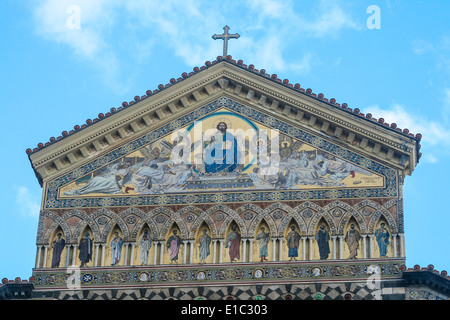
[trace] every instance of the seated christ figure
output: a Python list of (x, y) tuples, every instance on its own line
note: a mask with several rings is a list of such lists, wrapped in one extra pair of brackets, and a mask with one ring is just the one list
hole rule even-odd
[(205, 162), (205, 173), (210, 174), (222, 172), (226, 173), (235, 171), (238, 166), (239, 155), (237, 141), (233, 134), (227, 132), (227, 125), (224, 121), (217, 124), (217, 133), (211, 137), (210, 141), (206, 143), (204, 160)]

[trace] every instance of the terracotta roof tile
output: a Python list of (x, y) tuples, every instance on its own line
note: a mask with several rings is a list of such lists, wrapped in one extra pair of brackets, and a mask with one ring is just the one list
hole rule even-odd
[[(57, 138), (51, 137), (49, 141), (45, 144), (41, 142), (37, 144), (37, 148), (32, 149), (30, 148), (26, 149), (26, 153), (30, 155), (66, 137), (118, 112), (135, 104), (165, 89), (182, 81), (203, 70), (224, 60), (228, 62), (267, 78), (301, 93), (317, 99), (335, 107), (339, 108), (356, 115), (364, 119), (370, 120), (382, 126), (402, 134), (420, 141), (422, 137), (421, 133), (413, 134), (406, 128), (402, 130), (398, 128), (396, 123), (387, 124), (383, 118), (374, 119), (371, 113), (365, 114), (361, 113), (359, 108), (352, 109), (348, 107), (347, 103), (338, 104), (334, 98), (326, 99), (323, 93), (316, 94), (312, 92), (312, 88), (303, 89), (299, 83), (293, 84), (287, 79), (282, 80), (278, 78), (278, 74), (268, 74), (265, 69), (256, 70), (253, 64), (248, 65), (244, 64), (242, 60), (233, 60), (231, 56), (224, 57), (219, 56), (213, 61), (206, 61), (204, 66), (200, 67), (194, 67), (192, 72), (187, 73), (183, 72), (179, 78), (171, 78), (166, 85), (159, 84), (157, 89), (151, 90), (147, 90), (145, 95), (140, 96), (136, 95), (132, 101), (128, 102), (124, 101), (121, 107), (115, 108), (111, 108), (109, 112), (105, 114), (101, 113), (93, 120), (87, 119), (85, 124), (74, 126), (74, 130), (67, 131), (63, 131), (61, 136)], [(421, 153), (418, 154), (420, 159)]]

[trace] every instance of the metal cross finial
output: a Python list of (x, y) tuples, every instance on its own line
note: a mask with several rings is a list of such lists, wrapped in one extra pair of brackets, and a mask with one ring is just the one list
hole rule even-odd
[(226, 26), (223, 28), (225, 33), (220, 35), (216, 34), (211, 37), (215, 40), (219, 39), (223, 39), (224, 40), (223, 51), (223, 57), (226, 57), (227, 55), (228, 43), (228, 39), (237, 39), (241, 36), (238, 34), (228, 34), (228, 30), (231, 29), (227, 26)]

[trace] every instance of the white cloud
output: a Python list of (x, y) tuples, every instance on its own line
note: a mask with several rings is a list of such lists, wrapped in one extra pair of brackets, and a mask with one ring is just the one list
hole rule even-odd
[(27, 217), (37, 217), (40, 212), (40, 199), (36, 196), (32, 194), (28, 188), (24, 186), (19, 186), (21, 187), (16, 188), (16, 201), (20, 214)]
[[(224, 25), (229, 23), (232, 33), (239, 32), (242, 38), (230, 42), (230, 54), (251, 63), (257, 64), (265, 68), (271, 73), (289, 70), (299, 73), (307, 73), (316, 62), (317, 56), (312, 52), (307, 51), (299, 53), (295, 61), (287, 61), (283, 53), (306, 37), (336, 37), (341, 30), (358, 28), (350, 14), (337, 1), (321, 0), (306, 12), (294, 1), (250, 0), (235, 3), (194, 0), (179, 1), (135, 0), (122, 1), (114, 0), (40, 0), (34, 11), (37, 32), (46, 39), (68, 46), (76, 56), (86, 60), (92, 67), (97, 69), (99, 76), (119, 93), (126, 91), (123, 84), (124, 68), (128, 61), (144, 61), (150, 58), (154, 50), (169, 49), (189, 66), (199, 66), (221, 54), (222, 41), (212, 41), (211, 36), (215, 33), (221, 33)], [(69, 7), (79, 8), (80, 28), (68, 28), (76, 12), (70, 12)]]
[(423, 161), (434, 163), (439, 161), (439, 155), (448, 152), (450, 145), (450, 136), (448, 133), (450, 130), (442, 123), (430, 120), (426, 115), (410, 113), (405, 107), (398, 104), (394, 104), (388, 108), (382, 108), (377, 105), (371, 106), (364, 108), (363, 112), (372, 114), (374, 118), (383, 118), (386, 123), (396, 123), (398, 128), (404, 129), (407, 128), (411, 133), (415, 134), (419, 133), (422, 134), (422, 138), (421, 142), (423, 155)]
[(359, 29), (360, 27), (356, 24), (354, 19), (340, 6), (334, 1), (322, 0), (320, 3), (319, 11), (320, 13), (318, 17), (313, 21), (305, 22), (305, 29), (310, 31), (315, 37), (335, 36), (343, 29), (347, 28), (354, 29)]

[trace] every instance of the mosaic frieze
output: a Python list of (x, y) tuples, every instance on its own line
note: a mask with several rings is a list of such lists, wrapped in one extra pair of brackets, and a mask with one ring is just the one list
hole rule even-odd
[(397, 178), (396, 171), (365, 157), (278, 119), (225, 98), (221, 98), (139, 138), (113, 151), (46, 184), (45, 208), (147, 206), (222, 203), (296, 201), (316, 199), (343, 199), (393, 197), (397, 196)]
[[(45, 271), (34, 269), (33, 283), (37, 289), (52, 288), (71, 289), (67, 285), (74, 276), (79, 277), (77, 284), (81, 288), (117, 286), (126, 286), (130, 285), (137, 286), (198, 285), (229, 284), (264, 283), (271, 282), (275, 283), (292, 282), (316, 282), (332, 280), (365, 280), (369, 283), (375, 275), (378, 279), (385, 279), (401, 277), (400, 267), (403, 261), (367, 261), (363, 263), (315, 263), (253, 264), (244, 264), (213, 266), (205, 266), (197, 265), (190, 267), (168, 266), (161, 268), (155, 267), (151, 268), (137, 267), (132, 268), (84, 269), (64, 269)], [(372, 271), (376, 269), (376, 274)]]

